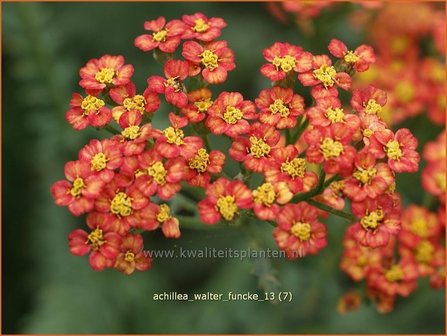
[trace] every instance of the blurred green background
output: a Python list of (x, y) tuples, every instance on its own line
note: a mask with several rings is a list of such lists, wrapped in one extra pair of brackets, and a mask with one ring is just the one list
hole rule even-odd
[[(216, 89), (242, 92), (246, 98), (254, 99), (260, 90), (270, 85), (259, 73), (259, 66), (263, 63), (262, 49), (279, 40), (297, 44), (314, 53), (325, 52), (330, 38), (337, 36), (352, 45), (359, 45), (364, 38), (359, 32), (351, 31), (343, 15), (352, 5), (344, 4), (329, 15), (316, 19), (314, 37), (303, 37), (294, 26), (281, 25), (270, 16), (264, 4), (254, 3), (3, 3), (2, 107), (3, 179), (2, 201), (3, 255), (3, 333), (444, 333), (445, 317), (444, 291), (431, 291), (425, 280), (409, 298), (396, 301), (395, 311), (388, 315), (377, 314), (372, 304), (366, 303), (356, 312), (340, 315), (336, 310), (337, 299), (353, 285), (338, 268), (341, 251), (340, 241), (347, 223), (334, 218), (328, 222), (329, 246), (316, 256), (293, 262), (282, 260), (255, 260), (189, 259), (155, 260), (152, 270), (127, 277), (113, 270), (98, 273), (91, 270), (87, 258), (72, 257), (68, 252), (67, 236), (70, 231), (83, 225), (83, 218), (75, 218), (65, 209), (54, 205), (49, 190), (53, 182), (63, 178), (63, 166), (66, 161), (76, 159), (78, 150), (92, 138), (105, 136), (95, 130), (73, 131), (63, 117), (72, 92), (78, 91), (79, 69), (90, 59), (106, 54), (122, 54), (136, 69), (134, 79), (139, 89), (143, 89), (147, 75), (161, 72), (161, 68), (153, 59), (151, 53), (143, 53), (133, 46), (133, 39), (143, 32), (143, 22), (162, 15), (170, 19), (200, 11), (206, 15), (223, 17), (229, 23), (222, 36), (235, 51), (237, 69), (230, 73), (228, 81)], [(253, 224), (257, 238), (235, 229), (219, 230), (183, 230), (181, 240), (167, 241), (158, 232), (145, 235), (147, 248), (218, 248), (275, 247), (268, 224)], [(185, 293), (217, 292), (226, 295), (227, 291), (262, 293), (266, 288), (293, 292), (292, 303), (244, 302), (153, 302), (154, 293), (175, 291)], [(436, 137), (439, 130), (430, 124), (423, 115), (406, 123), (424, 143)], [(399, 188), (407, 191), (405, 201), (421, 202), (419, 174), (403, 177)]]

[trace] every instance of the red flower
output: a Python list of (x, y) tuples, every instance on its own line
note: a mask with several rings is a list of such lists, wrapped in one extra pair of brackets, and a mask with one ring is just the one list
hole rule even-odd
[(336, 57), (342, 59), (344, 63), (351, 67), (358, 72), (363, 72), (367, 70), (371, 64), (375, 63), (376, 59), (373, 48), (366, 45), (362, 45), (358, 47), (353, 51), (348, 50), (347, 46), (341, 41), (336, 39), (332, 39), (329, 44), (328, 48), (331, 54)]
[(253, 202), (251, 190), (241, 181), (239, 180), (230, 181), (224, 178), (220, 178), (206, 189), (206, 198), (198, 203), (199, 213), (202, 221), (206, 224), (215, 224), (221, 220), (222, 218), (227, 221), (233, 221), (238, 215), (240, 209), (249, 209), (253, 207)]
[[(333, 66), (331, 61), (327, 55), (316, 55), (318, 56), (313, 56), (312, 65), (309, 70), (298, 75), (299, 79), (304, 86), (315, 86), (319, 87), (317, 91), (323, 90), (327, 90), (333, 87), (335, 84), (345, 90), (349, 90), (351, 87), (351, 77), (347, 73), (343, 72), (337, 72)], [(314, 97), (318, 94), (313, 89), (312, 94)]]
[(367, 198), (376, 198), (387, 190), (395, 181), (394, 175), (386, 163), (376, 163), (374, 155), (366, 151), (361, 151), (356, 157), (354, 163), (355, 170), (351, 176), (345, 179), (343, 191), (353, 202), (360, 202)]
[(302, 73), (310, 70), (312, 66), (312, 56), (309, 52), (304, 52), (301, 47), (286, 43), (276, 42), (270, 47), (263, 50), (263, 56), (269, 63), (265, 64), (261, 66), (261, 74), (268, 78), (274, 82), (282, 80), (290, 73)]
[(136, 88), (134, 83), (130, 82), (126, 85), (112, 88), (109, 93), (109, 95), (113, 101), (119, 105), (112, 109), (113, 118), (118, 122), (122, 114), (127, 111), (136, 110), (142, 114), (145, 112), (152, 112), (156, 111), (159, 107), (160, 101), (157, 94), (153, 92), (148, 88), (144, 91), (142, 95), (136, 93)]
[(170, 212), (170, 208), (167, 204), (163, 204), (159, 205), (152, 202), (148, 207), (143, 210), (142, 217), (144, 218), (144, 222), (143, 229), (151, 231), (155, 230), (161, 226), (163, 234), (167, 238), (179, 238), (181, 234), (179, 227), (179, 223), (178, 219), (172, 216)]
[(134, 70), (133, 66), (129, 64), (124, 65), (124, 56), (115, 56), (105, 55), (98, 59), (92, 59), (87, 62), (86, 66), (80, 69), (81, 80), (78, 84), (86, 90), (96, 90), (100, 92), (107, 87), (125, 85), (130, 82), (130, 78), (132, 77)]
[(97, 173), (102, 180), (107, 183), (111, 181), (115, 175), (114, 170), (120, 168), (122, 161), (121, 145), (117, 140), (106, 139), (101, 141), (99, 140), (93, 139), (84, 147), (83, 147), (79, 153), (79, 160), (90, 164), (90, 168), (93, 173)]
[(417, 172), (420, 157), (416, 150), (418, 143), (417, 139), (414, 137), (408, 129), (404, 128), (399, 130), (394, 134), (390, 129), (386, 129), (374, 133), (374, 136), (370, 138), (371, 143), (368, 149), (371, 153), (375, 154), (378, 159), (387, 156), (388, 160), (388, 164), (391, 169), (396, 172)]
[(362, 90), (353, 90), (352, 95), (351, 101), (351, 105), (354, 110), (359, 113), (363, 113), (371, 115), (377, 115), (381, 112), (387, 101), (387, 96), (386, 92), (375, 87), (370, 84), (368, 87)]
[(431, 239), (439, 237), (442, 231), (442, 228), (438, 221), (436, 214), (429, 212), (426, 208), (412, 204), (404, 210), (401, 217), (402, 225), (402, 229), (399, 235), (400, 242), (406, 246), (414, 248), (423, 240), (431, 238)]
[[(205, 81), (211, 84), (216, 84), (223, 83), (227, 77), (227, 72), (233, 70), (235, 67), (233, 51), (227, 47), (227, 41), (219, 41), (211, 42), (203, 46), (195, 41), (188, 41), (183, 44), (182, 56), (194, 65), (200, 65), (202, 68), (201, 72)], [(196, 74), (200, 72), (200, 68), (199, 70)]]
[(142, 153), (147, 143), (146, 140), (153, 136), (154, 131), (151, 124), (144, 124), (143, 126), (139, 126), (142, 120), (142, 116), (140, 112), (136, 110), (132, 110), (123, 113), (120, 118), (118, 123), (123, 130), (120, 135), (115, 136), (117, 140), (123, 143), (122, 151), (125, 156), (130, 156)]
[(253, 209), (254, 212), (257, 217), (262, 220), (275, 220), (280, 209), (279, 205), (275, 203), (284, 204), (290, 201), (293, 196), (286, 184), (287, 183), (281, 182), (273, 184), (268, 182), (261, 185), (254, 190), (252, 192), (254, 204)]
[(175, 20), (169, 21), (166, 25), (166, 19), (163, 17), (159, 17), (158, 19), (144, 22), (144, 29), (148, 31), (152, 31), (152, 35), (144, 34), (135, 38), (134, 43), (136, 47), (143, 51), (150, 51), (156, 48), (167, 53), (173, 53), (180, 43), (181, 41), (181, 37), (185, 30), (185, 26), (183, 22), (179, 20)]
[(303, 191), (308, 191), (316, 184), (317, 180), (316, 174), (312, 172), (306, 172), (306, 159), (299, 157), (299, 153), (296, 147), (292, 145), (284, 147), (273, 148), (271, 152), (271, 160), (265, 172), (264, 172), (266, 181), (275, 185), (280, 182), (285, 182), (287, 186), (293, 194)]
[(222, 92), (215, 101), (213, 105), (208, 110), (208, 117), (206, 121), (206, 125), (212, 133), (217, 135), (224, 134), (232, 138), (239, 136), (248, 132), (250, 128), (250, 126), (247, 120), (254, 119), (256, 118), (256, 107), (251, 101), (243, 100), (243, 96), (237, 92)]
[(185, 179), (190, 185), (198, 187), (206, 188), (211, 180), (211, 173), (218, 174), (222, 171), (225, 159), (225, 155), (221, 152), (217, 150), (213, 150), (208, 154), (205, 148), (200, 148), (193, 157), (188, 160), (188, 171), (186, 174)]
[(131, 274), (136, 270), (140, 271), (144, 271), (148, 270), (151, 266), (152, 259), (144, 253), (143, 248), (143, 240), (141, 235), (129, 234), (122, 238), (122, 243), (120, 248), (120, 252), (116, 258), (114, 268), (123, 273), (127, 275)]
[(188, 102), (188, 97), (186, 93), (186, 90), (182, 82), (188, 77), (189, 71), (189, 67), (188, 62), (179, 60), (167, 60), (164, 66), (164, 72), (165, 78), (158, 76), (151, 76), (147, 79), (148, 87), (151, 90), (159, 94), (164, 94), (167, 102), (177, 107), (181, 108), (186, 106)]
[(277, 217), (278, 225), (273, 231), (273, 235), (279, 248), (286, 252), (287, 258), (294, 259), (310, 254), (316, 254), (321, 249), (325, 247), (327, 243), (326, 238), (326, 227), (317, 220), (317, 213), (316, 209), (302, 202), (297, 204), (287, 204), (281, 209)]
[(209, 42), (219, 37), (221, 34), (221, 29), (227, 26), (226, 22), (221, 18), (215, 18), (213, 17), (209, 19), (202, 13), (196, 13), (192, 15), (183, 15), (182, 19), (186, 26), (187, 27), (183, 35), (183, 39), (196, 39), (202, 41)]
[(243, 162), (246, 169), (258, 172), (263, 172), (268, 166), (270, 161), (269, 156), (272, 147), (276, 145), (280, 138), (279, 132), (272, 126), (259, 123), (253, 123), (250, 127), (247, 137), (236, 137), (228, 152), (233, 159), (239, 162)]
[(66, 113), (66, 119), (75, 130), (81, 130), (90, 125), (94, 127), (102, 127), (109, 123), (112, 118), (112, 112), (105, 106), (105, 102), (103, 100), (91, 95), (87, 95), (84, 99), (79, 93), (73, 93), (70, 103), (70, 109)]
[(345, 206), (345, 196), (343, 192), (345, 185), (343, 180), (333, 182), (324, 190), (322, 194), (316, 197), (316, 199), (322, 202), (327, 204), (335, 209), (343, 210)]
[(292, 89), (275, 86), (271, 89), (262, 90), (259, 95), (259, 97), (255, 100), (256, 106), (260, 109), (259, 120), (263, 123), (274, 126), (279, 129), (292, 128), (296, 126), (298, 116), (303, 114), (305, 109), (304, 100), (300, 95), (294, 94)]
[(94, 205), (95, 198), (99, 197), (104, 186), (104, 181), (97, 176), (91, 174), (90, 166), (88, 163), (79, 161), (70, 161), (65, 164), (64, 173), (67, 180), (56, 181), (51, 188), (51, 192), (56, 204), (60, 206), (68, 206), (69, 211), (76, 216), (83, 214), (92, 210)]
[(393, 197), (387, 194), (384, 194), (375, 199), (366, 198), (363, 202), (352, 203), (352, 211), (354, 215), (360, 218), (360, 220), (349, 227), (350, 232), (352, 235), (361, 245), (375, 248), (385, 246), (389, 243), (390, 237), (398, 234), (401, 228), (400, 221), (400, 211), (399, 206), (395, 204)]
[(189, 92), (188, 97), (189, 104), (182, 108), (182, 113), (187, 117), (189, 121), (193, 123), (197, 123), (205, 119), (209, 107), (212, 106), (213, 102), (211, 99), (213, 93), (207, 88), (202, 88), (197, 90)]
[(87, 225), (93, 230), (89, 233), (88, 233), (81, 229), (74, 230), (68, 236), (70, 251), (73, 255), (82, 256), (90, 252), (89, 261), (92, 268), (97, 271), (100, 271), (108, 267), (112, 267), (118, 254), (121, 243), (121, 236), (114, 232), (108, 232), (111, 225), (111, 219), (107, 215), (98, 213), (90, 213), (87, 217)]
[(357, 132), (354, 134), (353, 141), (363, 141), (365, 145), (370, 145), (370, 139), (376, 131), (381, 131), (387, 128), (387, 124), (376, 115), (372, 114), (362, 114), (362, 112), (359, 116), (360, 122), (360, 126)]
[(431, 163), (423, 170), (422, 175), (422, 184), (423, 188), (431, 194), (439, 198), (442, 203), (445, 204), (446, 186), (446, 161), (441, 161), (436, 163)]

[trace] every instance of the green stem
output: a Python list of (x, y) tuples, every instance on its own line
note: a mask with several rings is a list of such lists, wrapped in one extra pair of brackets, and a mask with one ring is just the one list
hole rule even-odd
[(290, 129), (286, 129), (285, 132), (286, 141), (286, 145), (291, 144), (292, 144), (291, 133)]
[(325, 172), (323, 168), (320, 171), (318, 182), (317, 186), (313, 189), (307, 192), (301, 193), (296, 195), (292, 198), (291, 203), (297, 203), (304, 200), (309, 199), (315, 196), (320, 194), (324, 189)]
[(307, 203), (324, 211), (328, 212), (332, 214), (348, 220), (353, 223), (356, 219), (356, 217), (351, 214), (348, 213), (340, 210), (337, 210), (323, 203), (316, 201), (312, 199), (309, 199), (304, 201), (307, 202)]
[(200, 133), (200, 136), (202, 139), (204, 143), (206, 149), (209, 154), (211, 151), (211, 146), (210, 146), (207, 134), (202, 133), (201, 135)]
[(296, 132), (292, 137), (292, 143), (296, 143), (299, 139), (307, 127), (309, 123), (309, 120), (303, 116), (300, 116), (303, 118), (299, 121), (303, 120), (302, 122), (297, 125), (299, 125)]
[(112, 126), (110, 125), (106, 125), (105, 124), (104, 129), (112, 134), (120, 134), (121, 132)]

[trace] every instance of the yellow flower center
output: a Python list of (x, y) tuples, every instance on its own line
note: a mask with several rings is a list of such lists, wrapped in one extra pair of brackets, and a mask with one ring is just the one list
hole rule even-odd
[(373, 167), (372, 168), (364, 169), (361, 168), (353, 173), (353, 177), (355, 178), (363, 184), (366, 184), (370, 182), (372, 178), (376, 175), (377, 171), (377, 169)]
[(284, 103), (282, 99), (275, 99), (275, 100), (271, 105), (270, 103), (269, 109), (273, 115), (274, 114), (281, 113), (279, 114), (283, 117), (288, 117), (290, 113), (289, 109)]
[(200, 18), (194, 21), (195, 25), (192, 29), (196, 32), (204, 32), (208, 30), (209, 26), (203, 19)]
[(130, 263), (134, 262), (135, 258), (135, 254), (130, 250), (129, 250), (127, 251), (126, 252), (124, 258), (125, 261)]
[(331, 107), (326, 110), (326, 117), (332, 122), (330, 123), (341, 122), (344, 120), (344, 112), (342, 108), (333, 108)]
[(93, 96), (89, 95), (87, 95), (83, 100), (81, 103), (81, 107), (84, 112), (84, 115), (88, 115), (90, 112), (99, 110), (101, 108), (105, 105), (104, 101)]
[(397, 84), (395, 88), (395, 92), (400, 101), (406, 103), (410, 102), (414, 97), (415, 93), (415, 89), (413, 84), (411, 82), (407, 81), (402, 81)]
[(385, 277), (387, 281), (392, 282), (396, 282), (401, 280), (404, 278), (404, 274), (403, 271), (400, 266), (396, 265), (393, 265), (392, 267), (385, 272)]
[(165, 178), (167, 173), (166, 169), (161, 161), (156, 161), (155, 163), (150, 166), (147, 170), (148, 175), (149, 175), (154, 179), (156, 183), (160, 185), (164, 185), (166, 182)]
[(365, 107), (365, 113), (370, 114), (377, 114), (382, 111), (382, 107), (380, 104), (379, 105), (375, 99), (369, 99)]
[(202, 148), (198, 150), (198, 151), (194, 158), (190, 159), (189, 162), (189, 167), (196, 170), (200, 173), (201, 173), (205, 172), (210, 161), (209, 160), (209, 155), (205, 149)]
[(238, 210), (238, 208), (234, 201), (234, 196), (221, 196), (217, 201), (216, 207), (217, 209), (225, 220), (229, 221), (233, 220), (233, 219), (235, 215)]
[(402, 151), (401, 151), (399, 142), (395, 140), (390, 140), (386, 145), (385, 151), (389, 159), (398, 160), (400, 159), (402, 155)]
[(96, 153), (92, 158), (90, 162), (92, 170), (100, 171), (106, 168), (106, 165), (108, 160), (105, 154), (103, 153)]
[(235, 124), (240, 120), (242, 119), (243, 115), (242, 111), (239, 109), (233, 106), (227, 106), (225, 111), (223, 115), (223, 119), (229, 124)]
[(112, 68), (102, 68), (100, 71), (95, 74), (95, 79), (99, 82), (103, 84), (108, 84), (112, 83), (112, 81), (115, 75), (115, 70)]
[(429, 241), (425, 240), (419, 243), (416, 248), (416, 260), (420, 263), (428, 263), (432, 260), (434, 252), (434, 247)]
[(335, 81), (336, 71), (334, 67), (332, 66), (327, 66), (326, 64), (322, 64), (319, 69), (314, 70), (313, 73), (314, 77), (322, 82), (325, 87), (325, 88), (334, 86)]
[(306, 160), (303, 158), (294, 158), (293, 160), (282, 163), (281, 167), (281, 171), (286, 173), (293, 178), (300, 177), (300, 178), (304, 177), (306, 170)]
[(383, 211), (379, 209), (380, 210), (373, 211), (371, 212), (360, 220), (360, 223), (365, 230), (366, 230), (370, 229), (375, 230), (379, 224), (379, 223), (384, 217)]
[(338, 157), (343, 151), (343, 144), (338, 141), (331, 139), (333, 138), (326, 137), (323, 141), (320, 146), (320, 150), (325, 160), (332, 158)]
[(103, 238), (103, 232), (101, 229), (97, 228), (88, 235), (87, 239), (86, 244), (90, 244), (92, 248), (96, 250), (97, 249), (103, 244), (106, 242)]
[(176, 93), (182, 90), (182, 85), (179, 81), (178, 78), (180, 77), (176, 76), (178, 77), (171, 77), (167, 79), (164, 83), (164, 86), (167, 87), (173, 87)]
[(152, 34), (152, 37), (153, 41), (158, 42), (164, 42), (166, 40), (167, 34), (168, 33), (167, 29), (163, 29), (157, 32), (153, 32)]
[(167, 142), (171, 144), (180, 145), (184, 143), (183, 141), (184, 133), (181, 129), (173, 128), (175, 127), (167, 127), (163, 132), (163, 133), (166, 138)]
[(371, 137), (374, 133), (374, 131), (368, 128), (364, 129), (362, 133), (364, 137), (368, 137), (367, 138)]
[(112, 213), (119, 216), (124, 217), (131, 215), (133, 209), (131, 204), (132, 198), (129, 197), (126, 193), (122, 192), (118, 192), (112, 200), (111, 199), (110, 209)]
[(296, 237), (303, 241), (306, 241), (310, 239), (311, 235), (311, 226), (309, 223), (301, 222), (297, 222), (292, 225), (291, 229), (291, 233)]
[(356, 63), (360, 58), (352, 51), (348, 51), (344, 56), (344, 61), (347, 63)]
[(140, 127), (136, 125), (132, 126), (130, 126), (124, 129), (121, 133), (121, 135), (125, 138), (129, 140), (133, 140), (139, 137), (141, 133), (140, 131)]
[(368, 261), (366, 256), (364, 255), (360, 255), (357, 259), (357, 265), (361, 267), (362, 267), (366, 266)]
[(267, 206), (270, 206), (275, 201), (276, 195), (272, 184), (270, 183), (264, 183), (251, 193), (253, 193), (254, 202), (258, 204), (263, 204)]
[(165, 204), (161, 204), (160, 206), (160, 210), (156, 217), (157, 221), (161, 223), (165, 222), (166, 221), (170, 218), (171, 218), (169, 205)]
[(251, 155), (256, 158), (260, 158), (265, 156), (269, 154), (271, 149), (269, 145), (262, 139), (258, 138), (254, 136), (250, 136), (249, 140), (251, 145), (250, 150)]
[(294, 69), (296, 65), (296, 59), (289, 55), (285, 55), (287, 56), (281, 57), (275, 56), (275, 57), (272, 63), (276, 68), (276, 70), (279, 70), (279, 68), (286, 73), (287, 73)]
[(213, 103), (209, 97), (208, 99), (202, 100), (195, 102), (194, 101), (194, 106), (196, 107), (199, 112), (203, 113), (207, 111), (208, 109)]
[(124, 99), (123, 104), (124, 107), (129, 111), (133, 110), (137, 110), (143, 113), (146, 103), (146, 99), (141, 95), (135, 95), (135, 96), (130, 98), (130, 97)]
[(446, 178), (445, 174), (436, 174), (435, 177), (435, 181), (439, 188), (443, 191), (447, 190), (446, 189)]
[(218, 67), (218, 57), (215, 53), (210, 50), (204, 50), (200, 55), (202, 64), (211, 71), (212, 71)]
[(420, 237), (424, 238), (428, 236), (428, 227), (427, 223), (425, 219), (421, 217), (416, 217), (411, 223), (411, 227), (410, 229), (412, 233)]
[(72, 186), (72, 187), (69, 191), (70, 194), (74, 197), (79, 197), (81, 194), (82, 190), (85, 186), (83, 179), (79, 177), (78, 177), (73, 181)]

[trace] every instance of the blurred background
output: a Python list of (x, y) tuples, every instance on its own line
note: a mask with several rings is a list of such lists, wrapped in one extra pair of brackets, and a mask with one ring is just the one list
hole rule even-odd
[[(372, 333), (445, 333), (445, 290), (433, 291), (424, 279), (417, 290), (405, 299), (398, 299), (394, 311), (386, 315), (378, 314), (371, 303), (366, 302), (356, 311), (345, 314), (337, 313), (337, 302), (347, 289), (363, 286), (351, 282), (339, 269), (341, 242), (347, 223), (335, 218), (328, 219), (329, 245), (320, 254), (292, 262), (281, 259), (267, 260), (185, 259), (155, 260), (150, 271), (126, 276), (113, 270), (94, 272), (86, 259), (69, 255), (66, 235), (75, 228), (83, 226), (83, 218), (74, 218), (67, 209), (54, 206), (49, 187), (57, 180), (62, 179), (65, 161), (76, 159), (78, 150), (92, 138), (107, 136), (93, 129), (74, 132), (64, 118), (72, 92), (80, 92), (78, 71), (89, 59), (108, 54), (125, 56), (126, 62), (135, 65), (134, 81), (141, 91), (149, 74), (161, 74), (162, 70), (150, 53), (144, 53), (133, 46), (133, 39), (143, 32), (143, 21), (163, 16), (172, 19), (200, 11), (209, 17), (220, 16), (229, 24), (221, 36), (235, 52), (237, 68), (217, 90), (241, 91), (246, 98), (255, 99), (260, 90), (271, 84), (258, 73), (263, 62), (262, 50), (277, 41), (297, 44), (314, 54), (326, 53), (330, 38), (337, 37), (353, 48), (369, 39), (368, 21), (374, 19), (376, 9), (348, 3), (342, 3), (299, 16), (262, 3), (2, 3), (2, 38), (2, 142), (3, 182), (2, 197), (3, 333)], [(275, 248), (269, 225), (259, 223), (257, 239), (235, 229), (183, 230), (181, 239), (174, 241), (165, 240), (159, 233), (145, 234), (146, 246), (153, 249), (186, 248)], [(154, 293), (176, 291), (180, 293), (227, 292), (242, 292), (262, 293), (267, 290), (291, 291), (294, 298), (291, 303), (247, 302), (195, 302), (153, 301)], [(420, 149), (428, 141), (434, 140), (442, 129), (443, 120), (436, 125), (424, 106), (417, 115), (397, 120), (399, 126), (409, 127), (420, 140)], [(420, 174), (402, 176), (397, 183), (405, 202), (423, 203)], [(430, 52), (437, 49), (433, 42), (424, 42), (421, 48)], [(443, 14), (442, 5), (427, 5)]]

